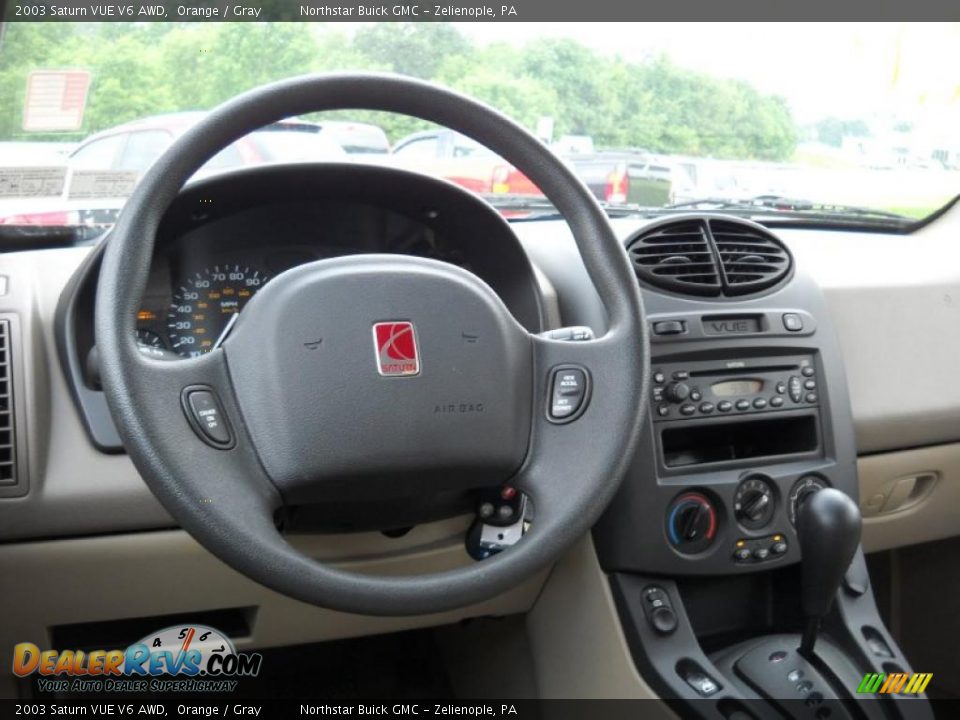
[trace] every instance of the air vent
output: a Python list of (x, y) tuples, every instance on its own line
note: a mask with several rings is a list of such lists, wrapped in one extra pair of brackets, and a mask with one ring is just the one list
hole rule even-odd
[(770, 234), (743, 223), (711, 220), (709, 225), (721, 265), (726, 295), (744, 295), (760, 291), (774, 285), (786, 276), (790, 269), (791, 262), (789, 253), (779, 240)]
[(753, 223), (707, 217), (687, 218), (663, 221), (643, 231), (628, 243), (627, 249), (638, 277), (650, 285), (682, 294), (705, 296), (740, 296), (755, 293), (771, 287), (782, 281), (790, 273), (792, 262), (789, 251), (775, 236)]
[(714, 253), (709, 243), (705, 223), (698, 220), (663, 225), (639, 236), (627, 247), (638, 276), (655, 286), (688, 294), (705, 295), (719, 295), (721, 290), (721, 282)]
[(14, 425), (13, 379), (10, 361), (11, 351), (11, 335), (10, 324), (8, 320), (0, 320), (0, 486), (8, 486), (17, 484), (18, 476), (16, 470), (16, 447)]

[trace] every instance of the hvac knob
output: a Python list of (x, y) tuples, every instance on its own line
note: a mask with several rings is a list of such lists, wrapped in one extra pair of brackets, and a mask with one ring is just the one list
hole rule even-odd
[(716, 535), (717, 527), (717, 513), (713, 503), (704, 493), (688, 492), (676, 497), (667, 509), (667, 536), (672, 546), (681, 553), (690, 554), (701, 552), (711, 545)]
[(691, 391), (689, 386), (682, 382), (672, 382), (664, 388), (664, 394), (667, 400), (674, 402), (681, 402), (685, 400), (689, 397)]

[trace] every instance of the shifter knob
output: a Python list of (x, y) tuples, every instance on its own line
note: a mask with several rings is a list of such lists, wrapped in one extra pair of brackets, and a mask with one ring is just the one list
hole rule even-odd
[[(826, 488), (809, 495), (799, 508), (797, 519), (797, 529), (802, 557), (802, 610), (808, 621), (808, 627), (816, 627), (829, 610), (835, 595), (859, 545), (861, 532), (861, 514), (856, 504), (845, 494), (835, 489)], [(811, 650), (816, 634), (815, 628), (805, 636), (802, 649)]]

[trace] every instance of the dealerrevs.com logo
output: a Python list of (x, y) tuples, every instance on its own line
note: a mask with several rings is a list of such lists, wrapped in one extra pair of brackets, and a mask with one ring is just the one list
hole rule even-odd
[(96, 650), (41, 650), (37, 645), (27, 642), (16, 644), (13, 655), (13, 673), (19, 677), (38, 675), (38, 689), (42, 692), (231, 692), (236, 689), (239, 677), (255, 677), (261, 669), (262, 657), (259, 653), (238, 653), (229, 639), (215, 628), (199, 625), (169, 627), (148, 636), (124, 649)]

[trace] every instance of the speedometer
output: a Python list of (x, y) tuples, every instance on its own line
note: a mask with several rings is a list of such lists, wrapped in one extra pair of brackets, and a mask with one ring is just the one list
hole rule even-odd
[(236, 264), (205, 269), (186, 279), (173, 295), (167, 318), (168, 335), (171, 347), (182, 357), (196, 357), (211, 350), (226, 327), (232, 315), (238, 313), (268, 278), (258, 270)]

